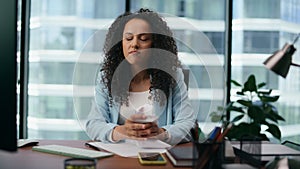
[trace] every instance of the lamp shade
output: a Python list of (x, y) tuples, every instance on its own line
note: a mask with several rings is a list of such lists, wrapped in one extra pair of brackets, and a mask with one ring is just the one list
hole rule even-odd
[(274, 72), (279, 75), (285, 78), (287, 76), (290, 66), (293, 65), (292, 60), (292, 56), (293, 54), (296, 50), (296, 48), (291, 44), (286, 43), (282, 49), (277, 51), (264, 62), (265, 67), (266, 67)]

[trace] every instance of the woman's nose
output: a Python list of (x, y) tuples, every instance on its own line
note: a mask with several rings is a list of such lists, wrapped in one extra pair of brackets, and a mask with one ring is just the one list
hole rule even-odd
[(131, 47), (137, 49), (139, 48), (138, 39), (137, 38), (133, 38), (131, 42)]

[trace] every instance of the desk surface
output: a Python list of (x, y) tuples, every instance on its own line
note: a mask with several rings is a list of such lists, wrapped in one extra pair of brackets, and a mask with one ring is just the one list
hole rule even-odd
[[(27, 147), (19, 148), (17, 152), (13, 153), (2, 151), (0, 149), (0, 168), (11, 169), (15, 169), (19, 168), (26, 169), (64, 169), (64, 160), (71, 157), (62, 156), (33, 151), (31, 146)], [(115, 156), (99, 159), (97, 163), (97, 169), (112, 169), (116, 168), (121, 169), (130, 169), (128, 168), (136, 169), (141, 168), (145, 169), (148, 168), (155, 169), (166, 168), (170, 169), (175, 168), (166, 156), (167, 161), (168, 161), (166, 165), (158, 166), (160, 165), (146, 166), (140, 164), (137, 158), (127, 158), (116, 155)], [(85, 146), (86, 141), (82, 140), (40, 140), (38, 145), (42, 145), (55, 144), (82, 148), (91, 149)], [(176, 167), (176, 169), (180, 169), (180, 167)], [(186, 169), (189, 167), (183, 167)]]

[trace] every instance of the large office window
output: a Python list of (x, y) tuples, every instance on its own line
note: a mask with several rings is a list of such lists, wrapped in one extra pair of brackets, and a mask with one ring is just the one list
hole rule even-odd
[[(232, 39), (233, 43), (232, 48), (232, 78), (240, 82), (245, 81), (250, 74), (254, 74), (257, 78), (257, 82), (266, 82), (268, 86), (266, 87), (273, 89), (280, 94), (280, 98), (276, 104), (279, 113), (284, 117), (286, 121), (280, 123), (280, 128), (282, 132), (282, 141), (287, 139), (299, 142), (300, 128), (299, 110), (300, 100), (296, 97), (300, 95), (299, 84), (300, 80), (299, 76), (300, 70), (292, 66), (286, 79), (278, 76), (264, 67), (262, 63), (274, 52), (279, 49), (282, 48), (285, 43), (291, 43), (300, 30), (299, 9), (300, 5), (299, 1), (281, 0), (266, 0), (262, 1), (258, 0), (235, 0), (233, 4), (233, 35)], [(300, 52), (296, 52), (293, 58), (294, 63), (299, 61)], [(295, 44), (296, 49), (300, 44)]]
[(276, 32), (270, 31), (244, 31), (244, 42), (243, 40), (244, 48), (243, 53), (264, 53), (269, 54), (275, 51), (279, 48), (278, 39), (279, 41), (279, 33), (277, 30)]
[[(79, 122), (92, 108), (91, 98), (93, 100), (92, 84), (92, 74), (86, 74), (86, 70), (96, 69), (105, 37), (107, 27), (117, 16), (125, 11), (125, 1), (101, 1), (97, 0), (87, 1), (69, 1), (32, 0), (30, 24), (30, 35), (28, 101), (28, 138), (61, 139), (83, 139), (87, 137)], [(184, 65), (188, 67), (196, 82), (190, 84), (189, 93), (193, 103), (199, 112), (198, 119), (201, 123), (209, 123), (209, 113), (219, 105), (224, 105), (224, 74), (223, 70), (224, 62), (224, 14), (225, 8), (223, 0), (215, 0), (211, 3), (207, 1), (165, 1), (157, 0), (153, 1), (131, 1), (131, 11), (135, 11), (142, 7), (149, 8), (163, 14), (174, 34), (179, 50), (179, 55)], [(189, 24), (190, 27), (182, 28), (183, 19), (187, 19), (184, 24)], [(94, 59), (84, 58), (85, 53), (94, 56)], [(218, 92), (219, 97), (211, 96), (214, 91)], [(74, 87), (79, 87), (81, 92), (74, 91)], [(215, 64), (212, 58), (217, 58), (219, 63)], [(210, 12), (217, 7), (219, 12)], [(218, 83), (211, 83), (219, 79)], [(193, 94), (200, 93), (200, 97)], [(209, 42), (211, 49), (207, 48)], [(95, 34), (100, 37), (95, 39)]]
[[(32, 0), (31, 7), (30, 30), (28, 113), (28, 138), (58, 139), (82, 139), (88, 138), (77, 120), (91, 109), (92, 105), (90, 101), (93, 96), (91, 82), (94, 76), (86, 76), (85, 71), (96, 68), (108, 25), (120, 14), (125, 11), (125, 1), (113, 0), (92, 0), (88, 1), (80, 0), (68, 0), (64, 1), (54, 0)], [(284, 139), (289, 139), (299, 142), (300, 120), (300, 101), (298, 97), (300, 93), (300, 69), (292, 67), (286, 80), (265, 69), (262, 63), (267, 57), (280, 48), (287, 42), (291, 42), (300, 29), (300, 16), (297, 12), (300, 7), (300, 2), (288, 0), (233, 0), (232, 51), (232, 60), (230, 64), (232, 71), (231, 78), (238, 81), (243, 81), (251, 74), (255, 74), (258, 82), (266, 82), (269, 87), (280, 93), (281, 96), (277, 104), (280, 113), (287, 121), (280, 124)], [(210, 120), (209, 115), (218, 106), (223, 106), (225, 102), (224, 90), (226, 84), (224, 71), (226, 42), (225, 44), (225, 13), (226, 9), (224, 0), (131, 0), (129, 7), (132, 12), (142, 7), (149, 8), (164, 15), (175, 36), (179, 51), (179, 56), (183, 64), (189, 68), (194, 77), (195, 83), (190, 83), (189, 94), (193, 105), (198, 105), (198, 119), (204, 130), (209, 131)], [(81, 92), (76, 94), (79, 100), (74, 99), (74, 82)], [(293, 60), (300, 63), (300, 52), (296, 51)], [(99, 39), (90, 39), (96, 32)], [(91, 58), (81, 57), (88, 53)], [(81, 102), (80, 106), (73, 103), (77, 101)], [(206, 50), (213, 45), (214, 50)], [(78, 79), (73, 78), (75, 72)], [(299, 130), (289, 130), (294, 127)], [(98, 44), (88, 43), (92, 41)], [(182, 24), (183, 20), (187, 24)], [(300, 47), (299, 42), (296, 47)]]
[[(209, 132), (215, 124), (212, 124), (210, 118), (210, 113), (216, 110), (218, 106), (223, 106), (225, 102), (224, 90), (225, 82), (224, 66), (225, 18), (225, 1), (221, 0), (190, 0), (163, 1), (159, 0), (153, 1), (142, 0), (133, 0), (131, 4), (131, 11), (135, 11), (142, 7), (147, 7), (163, 14), (165, 14), (166, 20), (173, 32), (174, 36), (176, 39), (179, 52), (179, 56), (181, 63), (190, 70), (191, 78), (189, 88), (189, 96), (196, 112), (198, 113), (198, 121), (202, 129), (205, 133)], [(184, 28), (183, 25), (187, 25)]]
[[(101, 29), (120, 14), (125, 11), (125, 1), (111, 0), (106, 0), (102, 1), (96, 0), (87, 1), (81, 0), (68, 0), (64, 1), (56, 0), (32, 0), (31, 5), (30, 30), (29, 66), (28, 103), (28, 138), (55, 139), (88, 139), (78, 120), (79, 115), (74, 106), (73, 75), (75, 67), (82, 62), (78, 58), (89, 38), (97, 31), (101, 32)], [(93, 98), (92, 94), (84, 94), (81, 99), (84, 101)], [(91, 85), (89, 84), (84, 84), (87, 74), (82, 74), (82, 85)], [(89, 62), (87, 67), (96, 67), (98, 63)], [(105, 39), (105, 32), (103, 32), (100, 38)], [(84, 106), (81, 111), (89, 111)], [(90, 52), (96, 52), (92, 47)], [(93, 45), (104, 45), (102, 43)]]

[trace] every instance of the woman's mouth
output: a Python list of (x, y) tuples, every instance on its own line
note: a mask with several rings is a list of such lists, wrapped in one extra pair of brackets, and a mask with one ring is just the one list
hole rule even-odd
[(129, 55), (136, 55), (140, 52), (136, 51), (131, 51), (130, 50)]
[(130, 51), (128, 55), (135, 56), (137, 56), (141, 53), (137, 51), (131, 51), (131, 53)]

